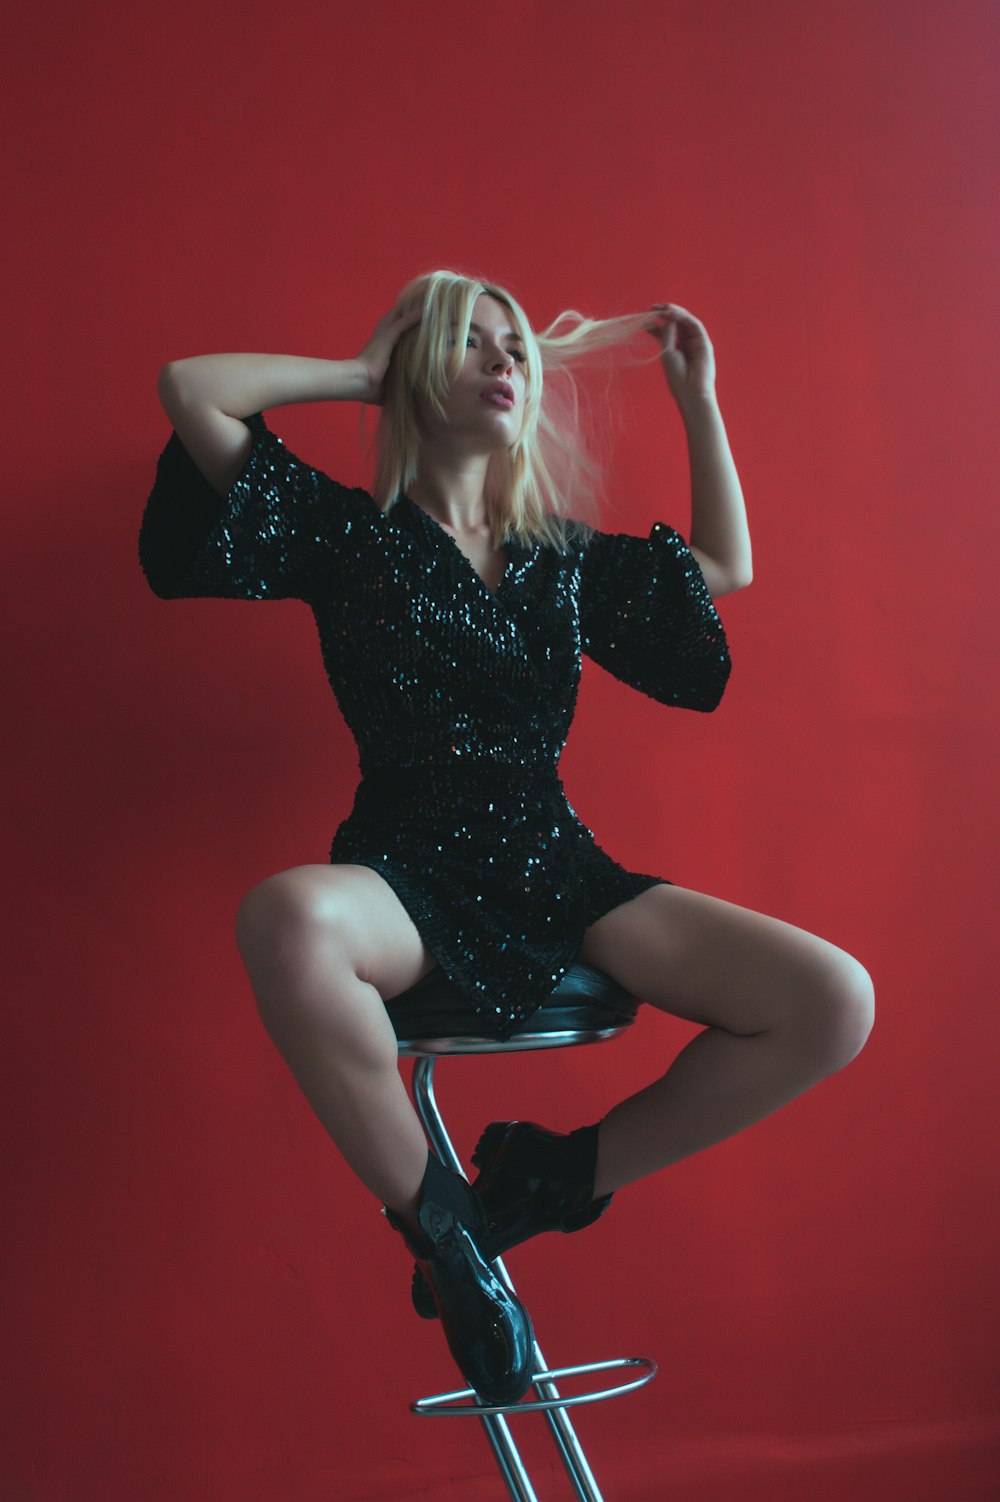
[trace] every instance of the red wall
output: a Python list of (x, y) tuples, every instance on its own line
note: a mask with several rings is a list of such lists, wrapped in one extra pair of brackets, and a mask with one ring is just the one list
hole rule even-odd
[[(537, 1241), (512, 1262), (551, 1360), (653, 1354), (661, 1373), (641, 1394), (579, 1413), (579, 1429), (609, 1498), (973, 1502), (998, 1487), (995, 927), (996, 605), (997, 13), (984, 3), (569, 4), (199, 4), (99, 2), (23, 9), (6, 51), (9, 178), (4, 359), (10, 834), (3, 1101), (7, 1124), (1, 1498), (75, 1502), (360, 1502), (375, 1498), (494, 1499), (499, 1485), (479, 1426), (413, 1418), (406, 1403), (456, 1380), (442, 1338), (411, 1315), (402, 1248), (322, 1132), (260, 1026), (232, 934), (239, 897), (269, 872), (324, 859), (357, 773), (304, 605), (156, 600), (136, 563), (138, 520), (169, 428), (155, 397), (156, 372), (167, 358), (230, 349), (352, 357), (406, 279), (436, 264), (482, 270), (512, 285), (537, 323), (572, 305), (602, 316), (672, 299), (703, 318), (717, 348), (720, 399), (749, 506), (756, 579), (720, 605), (735, 660), (728, 693), (714, 716), (666, 711), (589, 668), (563, 771), (576, 808), (620, 861), (813, 930), (858, 956), (876, 980), (878, 1018), (870, 1042), (851, 1066), (759, 1125), (628, 1190), (586, 1237)], [(441, 1070), (440, 1093), (463, 1147), (491, 1115), (523, 1113), (569, 1129), (661, 1072), (694, 1029), (646, 1011), (629, 1039), (548, 1059), (457, 1061)], [(683, 429), (656, 366), (627, 375), (608, 529), (690, 524)], [(272, 422), (297, 452), (349, 484), (368, 478), (353, 406), (276, 410)], [(544, 1430), (520, 1425), (549, 1496)]]

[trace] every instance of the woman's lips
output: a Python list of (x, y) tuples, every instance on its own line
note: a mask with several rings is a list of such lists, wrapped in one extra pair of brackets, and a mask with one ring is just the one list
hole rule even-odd
[(486, 402), (499, 406), (506, 410), (512, 409), (515, 403), (513, 399), (506, 396), (500, 392), (496, 391), (490, 393), (484, 394), (481, 399)]

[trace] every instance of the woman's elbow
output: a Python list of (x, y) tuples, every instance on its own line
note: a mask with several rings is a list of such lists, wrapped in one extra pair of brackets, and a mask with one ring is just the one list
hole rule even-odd
[(728, 577), (711, 591), (713, 600), (746, 588), (752, 581), (752, 570), (735, 576)]
[(185, 363), (182, 359), (168, 362), (161, 367), (157, 379), (157, 394), (161, 403), (168, 412), (172, 404), (176, 403), (182, 391), (182, 378), (181, 373)]

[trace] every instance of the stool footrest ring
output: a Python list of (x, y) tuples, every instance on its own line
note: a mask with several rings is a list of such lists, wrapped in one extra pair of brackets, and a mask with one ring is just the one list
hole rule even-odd
[(550, 1382), (589, 1373), (625, 1368), (642, 1368), (644, 1374), (632, 1380), (619, 1383), (611, 1387), (570, 1397), (557, 1397), (499, 1405), (455, 1401), (478, 1397), (474, 1389), (468, 1388), (416, 1400), (409, 1405), (413, 1413), (434, 1416), (469, 1416), (504, 1415), (567, 1408), (622, 1395), (645, 1385), (656, 1375), (658, 1368), (653, 1359), (632, 1357), (565, 1367), (535, 1373), (531, 1385), (536, 1388)]

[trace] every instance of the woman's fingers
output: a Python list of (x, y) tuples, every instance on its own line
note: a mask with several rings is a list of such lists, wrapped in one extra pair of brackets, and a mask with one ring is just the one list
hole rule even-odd
[(380, 317), (371, 336), (357, 358), (367, 367), (371, 376), (373, 393), (371, 400), (375, 403), (381, 402), (383, 393), (383, 381), (394, 349), (400, 338), (422, 318), (423, 304), (408, 308), (398, 302)]
[(653, 305), (654, 310), (668, 316), (680, 319), (687, 319), (697, 323), (698, 321), (690, 311), (676, 304), (668, 303), (656, 303)]
[(418, 305), (408, 310), (401, 306), (397, 307), (390, 316), (394, 316), (396, 320), (402, 323), (404, 327), (409, 327), (421, 320), (423, 311), (422, 306)]

